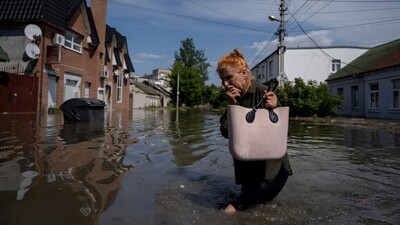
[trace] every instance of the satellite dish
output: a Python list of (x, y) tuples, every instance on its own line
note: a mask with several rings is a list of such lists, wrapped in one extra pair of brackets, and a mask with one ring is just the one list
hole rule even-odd
[(40, 50), (38, 46), (36, 44), (32, 43), (28, 43), (25, 48), (25, 52), (28, 57), (34, 59), (35, 59), (39, 56), (40, 52)]
[(42, 31), (41, 30), (37, 25), (33, 24), (30, 24), (25, 27), (24, 32), (27, 38), (31, 40), (36, 40), (42, 35)]

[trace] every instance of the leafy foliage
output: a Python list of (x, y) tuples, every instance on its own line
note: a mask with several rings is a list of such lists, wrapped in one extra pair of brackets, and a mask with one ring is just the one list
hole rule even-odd
[(223, 86), (217, 86), (213, 84), (209, 86), (206, 86), (206, 91), (205, 96), (206, 102), (207, 102), (214, 108), (221, 108), (226, 107), (228, 103), (228, 99), (226, 95), (226, 92)]
[(188, 106), (193, 106), (198, 105), (203, 103), (203, 95), (206, 89), (205, 85), (205, 81), (208, 80), (208, 69), (211, 65), (207, 62), (207, 58), (205, 57), (204, 50), (197, 50), (194, 43), (192, 38), (188, 38), (180, 42), (182, 43), (179, 51), (175, 52), (175, 60), (172, 67), (170, 78), (170, 83), (172, 90), (171, 97), (172, 101), (176, 100), (177, 94), (178, 76), (179, 78), (179, 104), (184, 104)]
[(277, 95), (281, 104), (290, 107), (290, 116), (308, 117), (312, 117), (316, 116), (321, 117), (332, 116), (336, 116), (336, 113), (334, 109), (335, 106), (343, 105), (343, 100), (337, 96), (333, 96), (330, 92), (326, 83), (321, 83), (319, 84), (315, 81), (308, 81), (307, 84), (300, 78), (296, 78), (293, 86), (293, 82), (286, 82), (283, 88), (279, 88), (276, 92)]

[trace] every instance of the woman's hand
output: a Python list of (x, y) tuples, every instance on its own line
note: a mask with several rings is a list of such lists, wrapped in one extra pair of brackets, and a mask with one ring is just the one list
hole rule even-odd
[(264, 100), (264, 104), (265, 108), (270, 108), (275, 109), (277, 106), (278, 99), (274, 92), (270, 91), (269, 92), (265, 91), (264, 92), (263, 98), (266, 100)]
[(241, 91), (241, 90), (237, 88), (232, 85), (229, 85), (225, 87), (226, 93), (227, 97), (228, 95), (228, 100), (229, 104), (234, 105), (237, 103), (236, 98), (242, 96), (240, 95)]

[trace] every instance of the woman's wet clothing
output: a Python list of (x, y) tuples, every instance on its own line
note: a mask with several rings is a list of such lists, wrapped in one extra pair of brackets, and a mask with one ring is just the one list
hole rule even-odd
[[(285, 184), (288, 177), (293, 174), (287, 152), (284, 157), (280, 159), (271, 160), (249, 161), (242, 161), (234, 158), (235, 179), (236, 183), (242, 185), (242, 192), (236, 201), (231, 203), (237, 210), (246, 209), (254, 205), (261, 204), (270, 201), (278, 194)], [(251, 108), (263, 98), (264, 92), (267, 88), (266, 86), (259, 84), (254, 80), (245, 95), (236, 100), (240, 106)], [(228, 138), (228, 131), (227, 112), (225, 111), (220, 120), (221, 124), (220, 129), (222, 135), (226, 138)]]

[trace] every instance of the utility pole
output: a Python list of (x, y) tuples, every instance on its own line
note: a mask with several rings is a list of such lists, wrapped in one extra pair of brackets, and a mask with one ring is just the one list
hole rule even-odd
[(179, 90), (179, 80), (180, 76), (178, 71), (177, 78), (177, 85), (176, 100), (176, 122), (180, 121), (179, 120), (179, 93), (180, 95)]
[(279, 53), (278, 51), (279, 57), (279, 78), (280, 84), (279, 86), (284, 85), (280, 83), (287, 79), (284, 68), (284, 54), (286, 50), (286, 47), (284, 43), (284, 39), (286, 34), (285, 25), (285, 16), (287, 8), (286, 7), (285, 0), (281, 0), (280, 9), (280, 15), (279, 38)]
[(176, 107), (178, 111), (179, 105), (179, 93), (180, 95), (179, 90), (179, 80), (180, 76), (178, 71), (177, 78), (177, 85), (176, 100)]
[(287, 79), (284, 68), (284, 54), (286, 50), (286, 47), (284, 43), (284, 39), (286, 34), (285, 25), (285, 16), (287, 8), (285, 2), (285, 0), (281, 0), (280, 7), (279, 6), (280, 14), (280, 19), (277, 19), (273, 16), (269, 16), (269, 20), (274, 21), (276, 21), (280, 23), (278, 31), (275, 34), (279, 35), (278, 56), (278, 76), (279, 86), (282, 86), (284, 81), (288, 80)]

